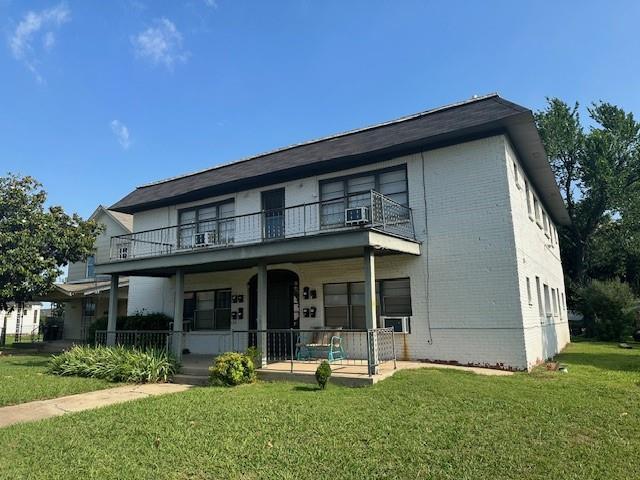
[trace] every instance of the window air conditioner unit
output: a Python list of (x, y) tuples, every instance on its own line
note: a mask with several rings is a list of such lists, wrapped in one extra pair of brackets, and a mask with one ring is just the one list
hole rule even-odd
[(204, 247), (214, 245), (216, 244), (216, 237), (215, 232), (203, 232), (194, 234), (193, 239), (193, 247)]
[(345, 209), (345, 224), (348, 226), (361, 225), (369, 223), (369, 211), (368, 207), (355, 207)]
[(385, 328), (393, 328), (396, 333), (411, 333), (410, 317), (406, 316), (382, 316), (381, 319), (382, 323)]

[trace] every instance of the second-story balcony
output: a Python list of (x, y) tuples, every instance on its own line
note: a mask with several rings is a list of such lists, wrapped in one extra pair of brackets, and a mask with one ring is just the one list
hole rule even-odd
[(375, 191), (317, 202), (276, 209), (165, 227), (112, 237), (111, 241), (109, 261), (114, 262), (241, 246), (275, 242), (283, 240), (358, 230), (372, 230), (415, 242), (415, 235), (411, 209)]

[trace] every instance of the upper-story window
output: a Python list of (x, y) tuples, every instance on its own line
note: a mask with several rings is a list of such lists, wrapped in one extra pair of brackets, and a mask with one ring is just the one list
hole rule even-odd
[(520, 183), (518, 168), (518, 167), (515, 161), (511, 163), (513, 163), (514, 177), (515, 182), (516, 186), (520, 189), (521, 188)]
[(408, 191), (406, 165), (397, 167), (327, 180), (320, 182), (321, 220), (321, 226), (333, 226), (342, 224), (344, 220), (344, 209), (363, 206), (369, 206), (371, 202), (370, 191), (375, 190), (390, 199), (405, 206), (408, 206)]
[(525, 182), (525, 192), (527, 208), (527, 211), (530, 218), (533, 219), (533, 214), (532, 210), (531, 197), (529, 185), (529, 184), (526, 179)]
[(95, 257), (96, 256), (92, 255), (87, 257), (86, 264), (86, 278), (94, 278), (95, 276)]
[(179, 247), (184, 248), (214, 244), (229, 243), (233, 241), (234, 229), (233, 217), (235, 212), (234, 201), (230, 200), (221, 202), (179, 211)]
[(544, 231), (547, 237), (551, 236), (550, 235), (549, 230), (549, 220), (547, 215), (545, 211), (542, 212), (543, 219), (543, 223)]
[(534, 209), (535, 219), (538, 225), (538, 226), (542, 227), (541, 218), (541, 212), (540, 205), (538, 199), (534, 195), (533, 199)]

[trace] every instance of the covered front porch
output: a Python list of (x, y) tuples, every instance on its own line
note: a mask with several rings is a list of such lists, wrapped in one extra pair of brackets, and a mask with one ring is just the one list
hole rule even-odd
[[(112, 286), (116, 286), (121, 275), (132, 279), (131, 296), (136, 294), (136, 277), (166, 278), (162, 302), (163, 312), (175, 319), (164, 343), (179, 358), (200, 354), (213, 355), (228, 351), (251, 351), (258, 355), (257, 362), (264, 366), (284, 361), (311, 364), (326, 360), (335, 365), (362, 367), (367, 374), (375, 375), (381, 362), (394, 358), (394, 329), (380, 322), (379, 289), (409, 288), (409, 279), (376, 281), (376, 261), (381, 258), (414, 259), (421, 255), (420, 244), (414, 237), (411, 210), (371, 191), (370, 216), (358, 225), (345, 222), (340, 227), (322, 228), (326, 221), (313, 228), (308, 222), (298, 223), (288, 210), (297, 212), (298, 208), (278, 210), (278, 235), (264, 235), (264, 228), (257, 241), (240, 242), (237, 234), (245, 218), (234, 218), (233, 241), (223, 245), (216, 243), (197, 248), (173, 248), (144, 253), (127, 245), (123, 253), (95, 266), (97, 274), (110, 274)], [(100, 333), (107, 344), (115, 344), (140, 334), (116, 331), (115, 298), (110, 296), (108, 330)], [(144, 233), (131, 238), (138, 245), (159, 245), (159, 240)], [(265, 211), (256, 216), (264, 222), (276, 214), (272, 211)], [(337, 283), (348, 269), (348, 282)], [(166, 307), (171, 301), (174, 305), (170, 312)], [(305, 228), (292, 230), (298, 224)], [(182, 231), (170, 226), (169, 231)], [(118, 236), (111, 243), (122, 241)], [(386, 342), (388, 349), (380, 348)]]

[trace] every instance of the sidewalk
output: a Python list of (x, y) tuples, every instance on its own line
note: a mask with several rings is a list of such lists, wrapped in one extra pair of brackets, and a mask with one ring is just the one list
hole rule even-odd
[(18, 423), (29, 422), (81, 411), (97, 408), (143, 398), (185, 391), (192, 386), (166, 383), (159, 384), (128, 385), (102, 390), (66, 396), (47, 400), (41, 400), (0, 408), (0, 428)]

